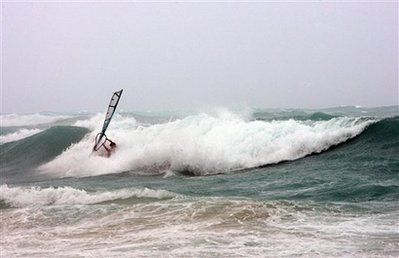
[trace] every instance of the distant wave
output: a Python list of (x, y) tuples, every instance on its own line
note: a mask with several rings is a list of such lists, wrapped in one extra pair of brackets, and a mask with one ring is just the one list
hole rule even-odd
[(3, 135), (0, 135), (0, 144), (11, 142), (15, 141), (20, 140), (38, 133), (42, 131), (43, 130), (37, 129), (27, 129), (23, 128), (25, 129), (20, 129), (14, 132)]
[(19, 126), (25, 126), (32, 125), (45, 124), (55, 122), (61, 120), (70, 118), (71, 116), (66, 115), (52, 114), (47, 114), (36, 113), (32, 114), (4, 114), (0, 115), (1, 125), (2, 127)]

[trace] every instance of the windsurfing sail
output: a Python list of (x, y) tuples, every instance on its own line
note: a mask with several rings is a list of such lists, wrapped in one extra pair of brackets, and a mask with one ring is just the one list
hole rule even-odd
[(116, 108), (118, 104), (123, 91), (123, 89), (117, 92), (114, 92), (109, 104), (104, 122), (101, 133), (105, 134), (105, 130), (106, 131), (111, 120), (115, 112)]
[(114, 92), (112, 96), (109, 104), (108, 107), (103, 126), (101, 132), (97, 134), (95, 141), (95, 146), (94, 144), (93, 150), (96, 151), (104, 144), (107, 139), (105, 133), (110, 123), (120, 99), (123, 91), (123, 89), (119, 90), (121, 91)]

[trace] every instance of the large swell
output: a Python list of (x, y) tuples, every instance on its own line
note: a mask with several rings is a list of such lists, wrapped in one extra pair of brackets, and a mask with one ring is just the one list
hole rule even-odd
[[(320, 153), (362, 134), (367, 134), (364, 144), (374, 149), (373, 144), (379, 144), (378, 138), (387, 123), (397, 128), (397, 119), (379, 121), (375, 119), (356, 117), (338, 117), (320, 113), (312, 114), (305, 119), (269, 120), (220, 110), (214, 114), (203, 113), (157, 123), (138, 122), (132, 115), (116, 115), (108, 131), (108, 136), (118, 144), (117, 151), (109, 158), (91, 154), (93, 140), (101, 125), (103, 118), (100, 114), (73, 121), (72, 126), (62, 125), (52, 125), (45, 129), (31, 129), (25, 132), (28, 137), (2, 143), (1, 156), (5, 176), (15, 173), (20, 169), (30, 168), (38, 174), (54, 177), (79, 177), (130, 171), (151, 174), (160, 174), (172, 172), (194, 175), (204, 175), (224, 173), (294, 160), (313, 154)], [(17, 131), (1, 136), (5, 139), (22, 133), (19, 127)], [(371, 143), (367, 143), (371, 139), (375, 140)]]
[(144, 173), (163, 173), (171, 171), (193, 175), (203, 175), (223, 173), (277, 163), (284, 161), (298, 159), (314, 153), (319, 153), (344, 142), (358, 135), (376, 120), (360, 118), (335, 117), (328, 120), (318, 121), (307, 120), (301, 121), (292, 119), (280, 121), (266, 121), (250, 119), (228, 112), (222, 112), (216, 115), (202, 114), (194, 115), (168, 122), (156, 124), (142, 124), (129, 117), (116, 117), (109, 130), (108, 136), (118, 143), (117, 151), (109, 158), (93, 155), (89, 155), (100, 121), (95, 117), (90, 120), (77, 122), (76, 125), (92, 128), (92, 132), (79, 142), (73, 145), (56, 158), (40, 167), (41, 172), (56, 175), (60, 177), (71, 176), (77, 177), (131, 171), (140, 171)]
[(20, 139), (2, 144), (0, 152), (1, 160), (1, 174), (2, 180), (23, 181), (33, 174), (36, 167), (52, 160), (58, 155), (62, 154), (72, 144), (80, 141), (84, 135), (89, 131), (86, 128), (70, 126), (53, 126), (42, 131), (39, 130), (34, 132), (32, 136), (30, 131), (26, 136), (26, 138)]

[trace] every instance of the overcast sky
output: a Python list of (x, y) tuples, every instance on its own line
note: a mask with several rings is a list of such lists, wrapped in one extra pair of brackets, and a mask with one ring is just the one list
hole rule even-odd
[(1, 112), (80, 111), (104, 111), (113, 91), (125, 88), (120, 108), (131, 111), (144, 110), (194, 109), (204, 107), (235, 107), (240, 106), (274, 108), (302, 107), (311, 108), (351, 105), (373, 106), (398, 105), (398, 2), (379, 2), (323, 3), (319, 2), (263, 3), (96, 3), (81, 2), (69, 3), (2, 3), (2, 73)]

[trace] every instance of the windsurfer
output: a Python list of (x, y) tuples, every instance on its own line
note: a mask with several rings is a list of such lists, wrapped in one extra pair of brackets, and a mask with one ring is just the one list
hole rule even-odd
[[(116, 147), (116, 143), (106, 137), (105, 133), (114, 113), (118, 104), (118, 103), (124, 89), (120, 89), (122, 90), (113, 93), (110, 103), (109, 103), (106, 115), (102, 129), (100, 133), (98, 133), (95, 139), (95, 143), (93, 148), (93, 152), (100, 150), (102, 146), (106, 152), (106, 156), (109, 158), (114, 151)], [(101, 151), (100, 154), (101, 156)]]

